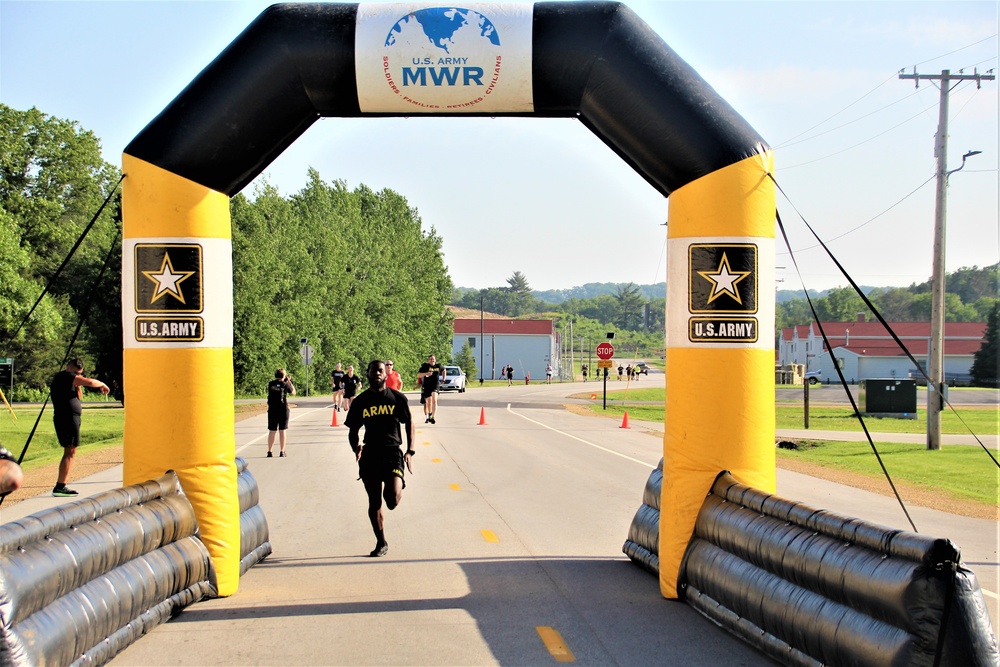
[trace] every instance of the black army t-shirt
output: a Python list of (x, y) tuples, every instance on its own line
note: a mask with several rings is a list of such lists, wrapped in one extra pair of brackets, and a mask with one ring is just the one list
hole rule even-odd
[(429, 371), (434, 371), (434, 374), (429, 376), (423, 377), (422, 382), (422, 388), (424, 392), (431, 392), (436, 390), (438, 386), (442, 369), (441, 364), (437, 363), (432, 366), (428, 363), (424, 363), (419, 369), (419, 373), (425, 373)]
[(399, 447), (402, 443), (400, 424), (410, 422), (411, 418), (406, 396), (400, 392), (386, 388), (382, 392), (372, 389), (366, 390), (353, 400), (345, 422), (349, 429), (364, 427), (363, 443), (366, 445)]

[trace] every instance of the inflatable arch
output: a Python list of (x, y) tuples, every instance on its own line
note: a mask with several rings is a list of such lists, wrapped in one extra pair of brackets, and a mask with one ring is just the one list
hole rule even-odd
[(125, 148), (123, 295), (126, 406), (124, 484), (138, 483), (175, 469), (192, 503), (216, 569), (220, 596), (235, 593), (241, 569), (232, 387), (232, 264), (228, 198), (242, 189), (319, 117), (434, 115), (576, 117), (669, 200), (664, 468), (659, 545), (661, 590), (666, 597), (677, 597), (677, 575), (699, 510), (718, 472), (729, 469), (741, 483), (772, 493), (775, 489), (773, 369), (774, 188), (768, 177), (772, 154), (757, 133), (625, 5), (613, 2), (540, 2), (532, 4), (469, 3), (462, 8), (426, 4), (291, 4), (270, 6)]

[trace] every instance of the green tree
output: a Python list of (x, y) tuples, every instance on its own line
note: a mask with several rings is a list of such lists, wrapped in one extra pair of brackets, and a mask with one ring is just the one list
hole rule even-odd
[(855, 321), (859, 312), (868, 314), (868, 310), (860, 296), (850, 287), (834, 288), (824, 297), (814, 302), (816, 306), (817, 313), (821, 321), (840, 322)]
[(887, 322), (904, 322), (915, 321), (913, 309), (915, 296), (912, 292), (904, 288), (890, 287), (873, 290), (869, 297), (875, 305), (879, 312)]
[(237, 388), (244, 393), (259, 393), (276, 366), (302, 369), (299, 356), (300, 338), (307, 337), (315, 355), (310, 381), (326, 390), (326, 379), (334, 364), (354, 365), (361, 374), (370, 360), (392, 358), (404, 378), (433, 351), (445, 362), (453, 323), (445, 306), (454, 290), (443, 261), (442, 240), (433, 229), (424, 232), (419, 215), (402, 196), (390, 190), (376, 192), (364, 185), (350, 192), (342, 182), (324, 183), (316, 170), (310, 170), (306, 187), (287, 199), (267, 184), (258, 189), (254, 202), (239, 196), (233, 199), (235, 337), (234, 348)]
[(466, 374), (467, 382), (474, 382), (478, 377), (478, 368), (475, 360), (475, 356), (468, 340), (467, 340), (456, 358), (455, 363), (461, 367)]
[(532, 293), (526, 277), (520, 271), (515, 271), (506, 281), (508, 286), (507, 291), (510, 295), (509, 309), (508, 314), (513, 317), (518, 317), (527, 312), (529, 312), (533, 309), (535, 300)]
[(618, 287), (615, 297), (617, 304), (614, 323), (622, 329), (639, 330), (644, 328), (644, 309), (645, 301), (641, 295), (637, 286), (633, 282)]
[[(945, 316), (945, 322), (968, 322), (977, 321), (978, 313), (975, 306), (963, 304), (958, 295), (951, 293), (946, 293), (944, 302)], [(932, 295), (928, 293), (922, 293), (914, 296), (911, 308), (914, 315), (914, 321), (928, 322), (931, 318), (932, 306)]]
[(977, 386), (990, 387), (1000, 387), (1000, 306), (994, 306), (987, 321), (987, 326), (983, 342), (979, 350), (975, 353), (973, 364), (970, 371), (973, 383)]
[(119, 176), (117, 168), (101, 160), (100, 144), (94, 133), (81, 129), (75, 121), (54, 118), (34, 108), (22, 112), (0, 103), (0, 209), (4, 238), (0, 245), (0, 263), (7, 273), (0, 295), (0, 329), (0, 341), (7, 341), (46, 285), (51, 282), (48, 295), (33, 315), (27, 331), (7, 343), (1, 354), (15, 358), (15, 381), (42, 389), (57, 370), (82, 312), (89, 305), (89, 316), (71, 353), (83, 357), (96, 376), (109, 381), (121, 373), (120, 259), (112, 254), (112, 262), (100, 285), (95, 282), (118, 232), (115, 205), (106, 208), (57, 281), (51, 279), (108, 195), (116, 189)]

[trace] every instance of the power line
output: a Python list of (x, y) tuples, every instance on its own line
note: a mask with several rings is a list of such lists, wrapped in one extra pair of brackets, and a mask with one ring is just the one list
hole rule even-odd
[[(841, 234), (828, 239), (828, 244), (855, 232), (879, 218), (908, 199), (915, 194), (936, 177), (931, 176), (909, 193), (885, 209), (868, 220)], [(793, 252), (802, 252), (823, 246), (819, 244), (814, 245), (799, 249)]]
[(841, 129), (891, 107), (908, 99), (919, 94), (919, 92), (914, 92), (906, 96), (854, 119), (843, 124), (805, 138), (799, 141), (794, 141), (790, 140), (775, 147), (775, 149), (785, 148), (803, 143), (837, 130)]
[(925, 113), (929, 110), (933, 109), (936, 104), (923, 109), (916, 114), (885, 130), (862, 141), (830, 154), (811, 160), (793, 165), (783, 166), (782, 170), (792, 169), (814, 163), (843, 153), (874, 140), (888, 133), (917, 118)]

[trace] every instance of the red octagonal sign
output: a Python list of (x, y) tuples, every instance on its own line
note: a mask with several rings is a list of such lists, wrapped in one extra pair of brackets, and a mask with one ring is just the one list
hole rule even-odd
[(611, 343), (607, 342), (601, 342), (596, 348), (596, 353), (599, 359), (604, 360), (609, 360), (613, 358), (615, 349)]

